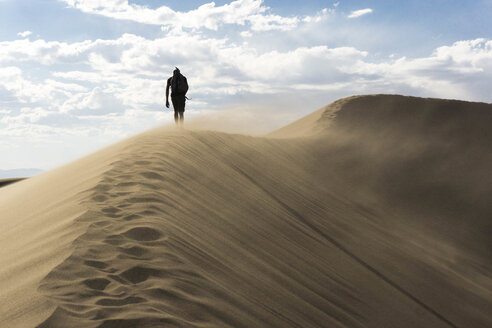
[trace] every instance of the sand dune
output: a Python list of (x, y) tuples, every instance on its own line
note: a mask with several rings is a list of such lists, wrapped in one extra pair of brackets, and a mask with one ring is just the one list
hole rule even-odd
[(379, 95), (341, 99), (290, 125), (261, 138), (207, 131), (152, 130), (64, 167), (0, 189), (0, 327), (492, 327), (491, 222), (492, 208), (488, 201), (490, 186), (492, 105), (443, 100)]

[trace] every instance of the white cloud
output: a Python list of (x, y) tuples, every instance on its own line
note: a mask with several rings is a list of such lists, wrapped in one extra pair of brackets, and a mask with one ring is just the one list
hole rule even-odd
[(41, 39), (33, 41), (24, 38), (23, 40), (7, 41), (0, 42), (0, 62), (5, 62), (10, 61), (14, 62), (29, 61), (33, 60), (46, 65), (51, 64), (56, 61), (60, 62), (64, 60), (68, 62), (72, 61), (84, 53), (89, 51), (98, 46), (103, 46), (106, 44), (111, 44), (111, 41), (104, 41), (100, 40), (92, 41), (86, 41), (69, 44), (63, 42), (53, 41), (46, 41)]
[(83, 71), (69, 71), (67, 72), (53, 72), (52, 74), (54, 78), (60, 78), (58, 79), (73, 81), (77, 83), (82, 83), (99, 84), (104, 82), (107, 78), (101, 75), (100, 73)]
[(362, 9), (353, 11), (346, 17), (351, 18), (357, 18), (362, 16), (365, 15), (372, 13), (374, 11), (370, 8), (365, 8), (367, 9)]
[(481, 38), (477, 39), (456, 42), (451, 46), (444, 46), (437, 49), (433, 55), (443, 61), (450, 60), (457, 64), (454, 68), (458, 68), (460, 72), (468, 72), (472, 73), (477, 72), (483, 72), (487, 69), (492, 69), (492, 40), (488, 40)]
[[(175, 65), (180, 66), (188, 76), (191, 87), (190, 92), (196, 100), (199, 108), (210, 106), (207, 97), (228, 97), (243, 93), (274, 94), (290, 91), (296, 87), (331, 90), (350, 81), (357, 81), (357, 85), (366, 87), (386, 85), (388, 81), (393, 81), (398, 87), (405, 86), (421, 92), (427, 91), (446, 96), (449, 89), (437, 90), (444, 83), (462, 90), (459, 94), (464, 98), (478, 98), (480, 93), (468, 89), (465, 82), (472, 82), (472, 76), (491, 76), (492, 42), (484, 39), (457, 42), (450, 46), (440, 47), (429, 57), (412, 59), (402, 58), (390, 58), (385, 62), (370, 62), (368, 53), (352, 47), (330, 48), (326, 46), (302, 47), (287, 51), (270, 51), (260, 52), (246, 43), (236, 44), (225, 39), (206, 38), (200, 34), (181, 32), (180, 36), (169, 35), (152, 40), (130, 34), (126, 34), (115, 40), (98, 40), (67, 44), (55, 42), (20, 40), (0, 43), (0, 62), (10, 63), (14, 59), (37, 62), (47, 65), (67, 63), (86, 66), (85, 70), (53, 72), (50, 78), (35, 82), (25, 78), (19, 68), (6, 66), (1, 72), (0, 84), (23, 103), (45, 101), (57, 105), (63, 112), (91, 110), (101, 114), (122, 111), (119, 107), (135, 109), (151, 107), (156, 108), (162, 107), (165, 81)], [(354, 93), (360, 93), (353, 87)]]
[(65, 2), (69, 6), (91, 14), (96, 14), (118, 19), (130, 20), (146, 24), (164, 25), (163, 31), (167, 29), (165, 26), (179, 27), (197, 29), (204, 28), (217, 31), (220, 26), (225, 24), (244, 25), (250, 23), (252, 31), (260, 31), (279, 30), (283, 31), (290, 30), (298, 26), (300, 22), (306, 19), (309, 20), (309, 16), (305, 17), (287, 17), (271, 14), (269, 12), (269, 8), (263, 5), (263, 0), (236, 0), (218, 7), (214, 2), (207, 3), (202, 5), (196, 9), (185, 12), (181, 12), (175, 11), (166, 6), (162, 6), (156, 9), (151, 9), (145, 6), (135, 4), (131, 4), (126, 0), (60, 0)]
[(251, 29), (254, 31), (262, 31), (277, 30), (286, 31), (294, 29), (298, 25), (301, 20), (297, 17), (284, 17), (277, 15), (261, 15), (252, 15), (248, 17), (248, 20), (251, 24)]
[(475, 39), (477, 40), (459, 41), (450, 46), (439, 47), (428, 57), (409, 59), (405, 57), (381, 63), (372, 63), (359, 61), (340, 69), (350, 75), (375, 76), (373, 80), (367, 81), (367, 85), (385, 85), (392, 86), (390, 92), (400, 93), (408, 87), (416, 95), (427, 95), (446, 98), (458, 98), (467, 100), (488, 101), (492, 100), (487, 94), (487, 81), (492, 80), (492, 41), (484, 39)]
[(87, 13), (97, 14), (118, 19), (122, 19), (131, 20), (147, 24), (170, 25), (192, 28), (199, 28), (204, 27), (212, 30), (216, 30), (220, 24), (235, 24), (244, 25), (245, 21), (249, 16), (263, 13), (268, 9), (262, 6), (262, 1), (252, 0), (239, 0), (218, 7), (212, 2), (205, 4), (194, 10), (186, 12), (177, 12), (166, 6), (162, 6), (156, 9), (151, 9), (147, 7), (134, 4), (129, 4), (128, 1), (112, 0), (103, 1), (93, 0), (63, 0), (70, 6)]
[(30, 31), (26, 31), (22, 32), (20, 32), (16, 35), (23, 37), (26, 37), (32, 34), (32, 32)]
[(239, 34), (244, 38), (249, 38), (253, 36), (253, 34), (249, 31), (243, 31)]
[(302, 20), (303, 22), (308, 23), (317, 23), (325, 19), (331, 14), (335, 13), (335, 11), (334, 9), (330, 9), (324, 8), (315, 15), (313, 16), (305, 16)]
[(53, 95), (50, 92), (54, 90), (49, 87), (44, 85), (38, 85), (24, 78), (24, 77), (20, 68), (12, 66), (1, 68), (0, 66), (0, 88), (7, 91), (16, 98), (19, 103), (34, 103), (42, 99), (45, 99)]

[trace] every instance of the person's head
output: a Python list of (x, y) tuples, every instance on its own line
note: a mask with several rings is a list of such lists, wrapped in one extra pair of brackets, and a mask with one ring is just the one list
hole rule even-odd
[(176, 66), (173, 72), (173, 75), (175, 75), (179, 73), (180, 73), (179, 67), (178, 69)]

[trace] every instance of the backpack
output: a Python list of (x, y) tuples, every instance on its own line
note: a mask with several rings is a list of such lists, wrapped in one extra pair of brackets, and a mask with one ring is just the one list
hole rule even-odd
[(173, 94), (181, 94), (185, 95), (187, 93), (188, 89), (188, 85), (186, 77), (181, 74), (179, 71), (175, 72), (172, 78), (171, 83), (171, 90)]

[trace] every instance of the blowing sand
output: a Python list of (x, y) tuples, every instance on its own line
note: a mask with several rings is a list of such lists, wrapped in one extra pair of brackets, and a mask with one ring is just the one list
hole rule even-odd
[(492, 262), (490, 186), (492, 105), (466, 102), (393, 96), (363, 96), (341, 99), (288, 126), (261, 138), (207, 131), (179, 131), (162, 128), (144, 133), (67, 166), (0, 188), (0, 327), (492, 327)]

